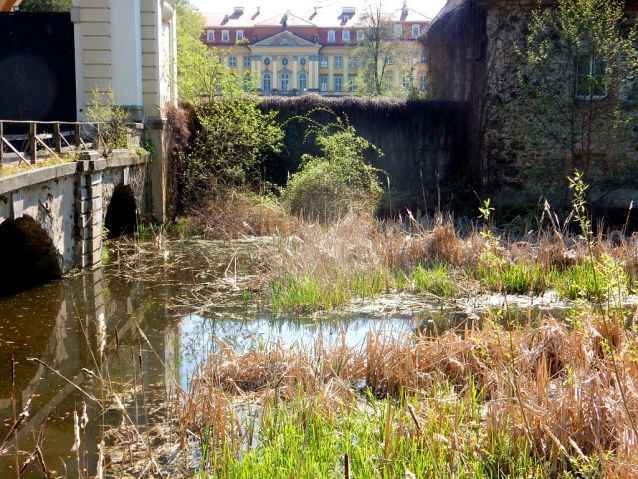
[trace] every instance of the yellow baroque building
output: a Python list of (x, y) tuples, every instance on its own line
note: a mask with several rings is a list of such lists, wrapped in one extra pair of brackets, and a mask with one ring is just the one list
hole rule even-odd
[[(357, 49), (357, 42), (363, 39), (366, 29), (361, 20), (361, 14), (351, 7), (344, 7), (334, 13), (317, 8), (303, 14), (296, 14), (291, 11), (280, 13), (265, 13), (259, 8), (248, 12), (242, 7), (235, 7), (230, 13), (204, 13), (205, 25), (202, 41), (210, 48), (216, 50), (231, 69), (241, 78), (250, 76), (257, 85), (257, 92), (261, 95), (295, 95), (307, 92), (316, 92), (330, 97), (356, 93), (361, 84), (363, 68), (361, 55)], [(410, 91), (424, 91), (427, 83), (427, 72), (425, 56), (416, 39), (431, 22), (430, 18), (408, 7), (404, 1), (402, 8), (383, 16), (385, 24), (402, 48), (389, 56), (389, 65), (383, 70), (384, 91), (400, 94)]]

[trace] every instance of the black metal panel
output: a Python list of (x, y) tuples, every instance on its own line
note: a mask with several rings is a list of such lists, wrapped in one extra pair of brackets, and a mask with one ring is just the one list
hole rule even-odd
[[(0, 120), (49, 121), (76, 121), (76, 114), (75, 61), (74, 56), (74, 30), (69, 13), (16, 13), (0, 14)], [(6, 124), (5, 132), (10, 133), (13, 128)]]

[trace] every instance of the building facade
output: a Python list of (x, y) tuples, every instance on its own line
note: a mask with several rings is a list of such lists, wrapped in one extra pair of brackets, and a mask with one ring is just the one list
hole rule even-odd
[[(264, 13), (258, 8), (254, 11), (247, 11), (242, 7), (234, 7), (231, 13), (204, 13), (205, 29), (202, 40), (208, 47), (217, 51), (233, 72), (241, 78), (251, 78), (257, 86), (257, 92), (261, 95), (294, 95), (306, 92), (316, 92), (324, 95), (337, 96), (356, 93), (358, 83), (357, 79), (362, 73), (362, 61), (355, 56), (357, 41), (362, 39), (364, 28), (360, 21), (360, 13), (351, 7), (345, 7), (334, 13), (324, 12), (317, 8), (306, 14), (297, 14), (290, 11), (282, 13)], [(384, 16), (385, 21), (393, 23), (393, 34), (405, 47), (384, 71), (385, 80), (398, 92), (412, 88), (424, 90), (426, 85), (426, 61), (416, 37), (431, 23), (429, 18), (407, 7), (404, 1), (403, 8)]]

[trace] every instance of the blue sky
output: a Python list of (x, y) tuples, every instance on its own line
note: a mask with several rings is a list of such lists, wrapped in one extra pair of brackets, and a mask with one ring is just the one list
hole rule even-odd
[[(342, 0), (339, 2), (332, 0), (236, 0), (232, 3), (228, 2), (221, 2), (218, 0), (191, 0), (192, 3), (198, 7), (201, 12), (223, 12), (227, 10), (230, 14), (234, 6), (242, 6), (248, 9), (254, 9), (258, 6), (264, 10), (282, 12), (288, 10), (299, 12), (311, 11), (316, 5), (327, 10), (339, 10), (345, 6), (351, 6), (356, 7), (357, 12), (362, 12), (365, 4), (364, 0)], [(427, 0), (413, 1), (407, 0), (407, 6), (412, 8), (418, 12), (424, 14), (433, 18), (445, 4), (447, 0)], [(392, 11), (402, 7), (402, 0), (383, 0), (384, 10)]]

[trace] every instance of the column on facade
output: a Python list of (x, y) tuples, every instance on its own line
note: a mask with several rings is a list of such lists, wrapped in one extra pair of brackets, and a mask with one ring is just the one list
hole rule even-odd
[(272, 55), (272, 81), (271, 88), (279, 90), (278, 79), (277, 71), (278, 65), (277, 67), (278, 56), (276, 55)]
[(317, 54), (313, 56), (314, 69), (314, 86), (315, 90), (320, 88), (319, 79), (319, 54)]
[(346, 56), (344, 56), (342, 66), (343, 64), (343, 70), (344, 72), (343, 77), (342, 88), (343, 92), (347, 92), (348, 90), (349, 73), (350, 57)]
[(292, 56), (293, 60), (293, 67), (292, 65), (293, 70), (292, 77), (293, 75), (292, 82), (292, 89), (298, 89), (298, 54), (297, 56), (296, 54)]
[(328, 68), (329, 72), (328, 85), (328, 90), (332, 92), (334, 92), (334, 56), (330, 56), (329, 58), (328, 56)]
[(312, 59), (314, 57), (311, 55), (309, 56), (308, 67), (308, 84), (307, 89), (311, 90), (315, 88), (314, 83), (314, 63)]
[(250, 58), (251, 71), (252, 79), (255, 83), (256, 84), (258, 89), (261, 89), (258, 78), (256, 74), (256, 60), (255, 55), (251, 53)]

